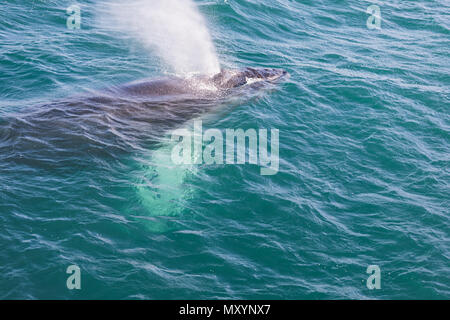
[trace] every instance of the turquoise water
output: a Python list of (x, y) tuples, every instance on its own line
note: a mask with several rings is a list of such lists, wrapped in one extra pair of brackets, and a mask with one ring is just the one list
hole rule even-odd
[[(170, 71), (165, 60), (139, 39), (104, 21), (110, 1), (81, 0), (81, 30), (68, 30), (66, 8), (75, 3), (71, 0), (8, 0), (0, 2), (0, 299), (177, 299), (234, 298), (259, 299), (433, 299), (450, 297), (449, 138), (450, 49), (449, 1), (392, 1), (208, 0), (196, 1), (211, 34), (222, 67), (271, 67), (287, 69), (291, 77), (271, 90), (263, 90), (255, 96), (225, 102), (203, 121), (204, 128), (276, 128), (280, 130), (280, 165), (278, 174), (264, 177), (256, 165), (225, 165), (169, 166), (164, 126), (154, 129), (158, 119), (124, 102), (120, 111), (95, 113), (78, 100), (96, 90), (148, 77), (158, 77)], [(381, 29), (368, 29), (366, 8), (373, 3), (381, 7)], [(379, 265), (381, 272), (381, 289), (369, 290), (366, 285), (368, 265)], [(66, 268), (77, 264), (81, 270), (81, 290), (68, 290)]]

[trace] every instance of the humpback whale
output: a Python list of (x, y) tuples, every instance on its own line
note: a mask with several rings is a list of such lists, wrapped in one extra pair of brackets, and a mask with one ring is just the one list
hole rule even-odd
[[(276, 83), (289, 74), (282, 69), (258, 68), (246, 68), (239, 70), (223, 70), (214, 76), (196, 75), (187, 78), (175, 77), (142, 80), (96, 92), (88, 97), (83, 96), (62, 100), (22, 109), (20, 113), (8, 114), (0, 118), (0, 154), (7, 155), (13, 151), (27, 154), (36, 147), (35, 141), (51, 141), (40, 146), (40, 152), (52, 152), (59, 149), (70, 150), (74, 153), (83, 153), (94, 148), (96, 153), (104, 153), (108, 150), (125, 150), (130, 146), (136, 147), (141, 143), (147, 147), (149, 143), (154, 143), (163, 133), (188, 120), (195, 118), (220, 104), (224, 104), (230, 96), (245, 96), (254, 90), (259, 90), (269, 84)], [(33, 142), (27, 137), (34, 137)], [(10, 143), (12, 137), (16, 140)]]
[[(103, 90), (98, 94), (71, 98), (22, 109), (18, 112), (0, 115), (0, 169), (6, 176), (10, 167), (19, 168), (30, 175), (30, 179), (41, 179), (42, 183), (50, 184), (57, 177), (56, 181), (65, 181), (64, 185), (51, 186), (55, 191), (68, 196), (68, 202), (71, 195), (97, 194), (98, 201), (115, 202), (120, 209), (117, 215), (124, 212), (145, 216), (143, 210), (152, 216), (170, 212), (173, 208), (166, 208), (164, 204), (175, 201), (179, 193), (187, 191), (182, 188), (185, 172), (181, 169), (166, 168), (162, 164), (169, 162), (161, 140), (166, 133), (189, 120), (198, 117), (220, 105), (227, 105), (231, 96), (252, 96), (248, 92), (257, 91), (284, 78), (288, 73), (280, 69), (266, 69), (247, 68), (240, 70), (223, 70), (214, 76), (196, 75), (188, 78), (170, 77), (155, 79), (147, 79)], [(152, 179), (157, 175), (162, 184), (169, 185), (174, 191), (156, 194), (149, 186), (155, 184)], [(89, 190), (81, 189), (82, 185), (97, 185), (91, 181), (111, 187), (111, 194), (105, 195), (94, 188)], [(118, 188), (135, 188), (136, 199), (122, 198)], [(157, 164), (147, 164), (150, 156)], [(83, 179), (89, 182), (85, 184), (78, 183)]]

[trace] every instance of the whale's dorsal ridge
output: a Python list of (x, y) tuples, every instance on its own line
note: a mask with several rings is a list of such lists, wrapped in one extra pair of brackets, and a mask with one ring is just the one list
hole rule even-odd
[(208, 97), (216, 95), (221, 95), (231, 89), (240, 87), (258, 81), (264, 81), (271, 82), (284, 76), (287, 72), (281, 69), (255, 68), (246, 68), (241, 70), (223, 69), (217, 74), (213, 76), (198, 75), (187, 78), (183, 78), (174, 76), (168, 76), (157, 79), (145, 79), (129, 83), (119, 89), (120, 93), (138, 96), (165, 96), (190, 95), (198, 97), (203, 96)]

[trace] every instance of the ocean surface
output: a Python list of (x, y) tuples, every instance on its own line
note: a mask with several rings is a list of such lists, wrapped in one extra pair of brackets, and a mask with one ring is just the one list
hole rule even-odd
[[(450, 299), (450, 3), (445, 0), (392, 1), (270, 0), (196, 0), (144, 1), (90, 0), (2, 0), (0, 4), (0, 299)], [(170, 162), (170, 129), (190, 125), (168, 119), (168, 112), (158, 117), (140, 104), (125, 100), (115, 101), (114, 109), (82, 100), (106, 89), (140, 79), (246, 67), (284, 68), (291, 76), (270, 88), (220, 101), (209, 114), (193, 114), (193, 118), (203, 117), (203, 129), (279, 129), (279, 171), (274, 175), (260, 175), (260, 166), (251, 164), (175, 165)], [(81, 289), (68, 290), (68, 266), (80, 267)], [(381, 288), (369, 290), (367, 267), (379, 266)], [(375, 29), (367, 9), (373, 4), (378, 6), (382, 23)], [(79, 5), (79, 21), (75, 15), (72, 5)]]

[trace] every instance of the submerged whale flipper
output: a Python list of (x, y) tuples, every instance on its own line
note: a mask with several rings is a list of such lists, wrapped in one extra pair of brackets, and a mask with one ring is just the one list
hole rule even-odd
[(177, 165), (171, 164), (172, 143), (168, 142), (152, 152), (149, 156), (148, 163), (144, 165), (137, 182), (136, 189), (138, 200), (147, 213), (143, 219), (147, 228), (155, 232), (163, 232), (171, 229), (171, 220), (167, 218), (180, 215), (184, 207), (183, 202), (188, 200), (192, 195), (192, 191), (189, 187), (185, 185), (185, 181), (190, 175), (195, 173), (195, 167), (191, 165)]

